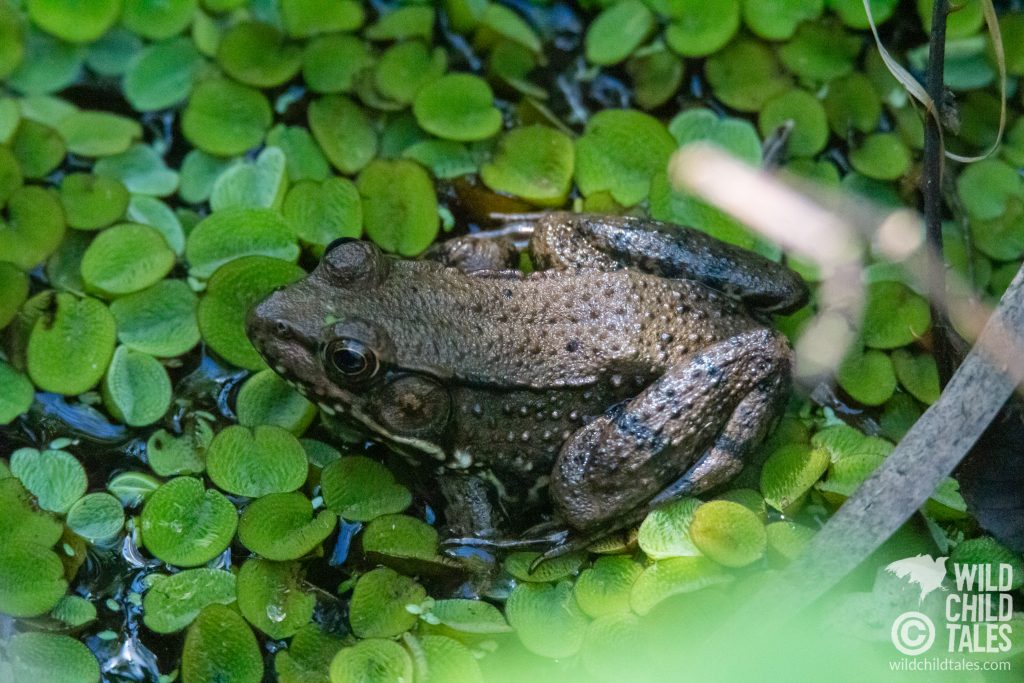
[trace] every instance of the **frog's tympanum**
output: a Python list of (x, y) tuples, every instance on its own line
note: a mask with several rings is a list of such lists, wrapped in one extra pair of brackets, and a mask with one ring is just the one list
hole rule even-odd
[(634, 218), (554, 213), (537, 219), (527, 248), (536, 272), (525, 274), (511, 267), (519, 255), (505, 241), (468, 236), (440, 244), (422, 260), (399, 260), (365, 241), (341, 240), (329, 246), (319, 266), (304, 280), (277, 291), (250, 312), (247, 334), (270, 366), (328, 414), (354, 424), (400, 453), (436, 465), (440, 489), (448, 500), (447, 521), (453, 533), (487, 536), (505, 531), (488, 498), (497, 498), (508, 511), (548, 497), (558, 522), (578, 544), (639, 521), (651, 507), (684, 495), (699, 494), (729, 481), (779, 417), (789, 391), (791, 354), (786, 338), (768, 325), (768, 314), (790, 312), (806, 304), (807, 291), (801, 279), (784, 266), (692, 230)]

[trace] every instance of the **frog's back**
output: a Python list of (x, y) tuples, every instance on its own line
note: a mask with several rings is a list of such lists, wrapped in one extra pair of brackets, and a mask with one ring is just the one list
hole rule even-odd
[(635, 379), (657, 375), (669, 363), (757, 324), (739, 303), (695, 281), (665, 279), (632, 270), (518, 273), (489, 273), (470, 275), (424, 263), (400, 262), (394, 265), (418, 271), (406, 277), (392, 277), (373, 293), (372, 319), (388, 329), (401, 365), (474, 384), (545, 389), (590, 385), (617, 376)]

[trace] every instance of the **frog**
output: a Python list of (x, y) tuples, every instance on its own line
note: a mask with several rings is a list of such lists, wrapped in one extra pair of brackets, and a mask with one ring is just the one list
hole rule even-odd
[[(809, 293), (803, 279), (787, 266), (694, 229), (640, 217), (554, 211), (531, 217), (515, 229), (463, 235), (436, 244), (420, 259), (395, 258), (368, 241), (340, 238), (327, 247), (318, 265), (305, 278), (274, 291), (251, 310), (246, 321), (247, 336), (269, 366), (332, 419), (354, 427), (430, 472), (444, 498), (449, 537), (486, 543), (546, 544), (545, 558), (579, 548), (637, 523), (651, 510), (680, 498), (710, 493), (732, 480), (779, 420), (791, 392), (793, 353), (787, 338), (772, 326), (771, 315), (791, 313), (807, 304)], [(550, 516), (517, 535), (508, 530), (510, 512), (541, 508)], [(517, 268), (524, 252), (533, 270)]]

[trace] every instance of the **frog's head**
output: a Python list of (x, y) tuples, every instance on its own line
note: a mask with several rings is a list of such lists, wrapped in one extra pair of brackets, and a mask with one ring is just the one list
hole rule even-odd
[(278, 289), (251, 310), (247, 319), (247, 336), (272, 369), (328, 414), (368, 430), (372, 435), (391, 444), (410, 446), (442, 459), (443, 454), (437, 442), (451, 415), (451, 400), (447, 388), (433, 376), (404, 369), (398, 361), (388, 325), (394, 309), (387, 305), (386, 285), (397, 263), (371, 243), (355, 240), (339, 240), (329, 245), (320, 264), (309, 276), (294, 284)]

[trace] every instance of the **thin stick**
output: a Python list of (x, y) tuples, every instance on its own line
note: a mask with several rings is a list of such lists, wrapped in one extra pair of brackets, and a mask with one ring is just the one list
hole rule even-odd
[(943, 136), (940, 128), (945, 98), (944, 73), (944, 58), (948, 9), (948, 0), (934, 0), (926, 82), (926, 90), (939, 109), (940, 117), (925, 117), (923, 199), (927, 241), (930, 246), (928, 266), (928, 287), (932, 321), (933, 353), (937, 363), (941, 385), (945, 386), (955, 370), (956, 360), (950, 337), (950, 324), (944, 308), (939, 302), (945, 300), (946, 282), (942, 238), (942, 214), (943, 208), (942, 193), (944, 162)]

